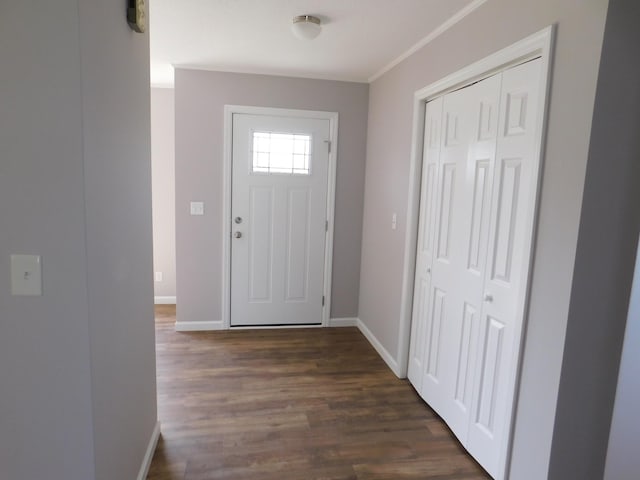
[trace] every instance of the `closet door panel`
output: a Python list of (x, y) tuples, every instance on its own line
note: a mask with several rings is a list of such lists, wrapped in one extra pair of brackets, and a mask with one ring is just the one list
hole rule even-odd
[(540, 83), (540, 60), (535, 60), (505, 71), (502, 76), (502, 81), (496, 159), (493, 177), (491, 212), (481, 313), (480, 334), (475, 364), (477, 369), (474, 381), (472, 411), (467, 448), (485, 469), (496, 478), (503, 477), (511, 421), (524, 312), (525, 296), (529, 267), (539, 166), (536, 151), (538, 116), (538, 87)]
[(440, 147), (440, 160), (437, 179), (436, 208), (434, 218), (434, 236), (430, 296), (425, 343), (425, 367), (423, 371), (421, 395), (438, 414), (448, 423), (453, 411), (452, 400), (454, 395), (457, 357), (456, 349), (451, 348), (454, 337), (455, 324), (462, 323), (461, 296), (457, 284), (460, 272), (464, 267), (466, 260), (462, 237), (463, 229), (465, 177), (468, 145), (472, 134), (474, 123), (467, 113), (469, 94), (468, 88), (447, 95), (443, 98), (442, 115), (443, 131)]
[(487, 248), (489, 235), (491, 202), (498, 122), (501, 76), (496, 75), (466, 88), (465, 115), (469, 124), (468, 136), (465, 140), (464, 167), (461, 171), (462, 179), (462, 188), (459, 194), (461, 200), (458, 206), (456, 241), (459, 246), (453, 299), (457, 302), (452, 307), (455, 313), (448, 320), (448, 348), (453, 352), (451, 385), (448, 394), (449, 411), (446, 420), (453, 431), (464, 444), (468, 435), (473, 394), (473, 386), (477, 368), (475, 364), (480, 326), (483, 284), (487, 266)]
[(442, 125), (442, 111), (443, 99), (440, 98), (426, 104), (425, 123), (419, 223), (419, 229), (417, 245), (415, 280), (414, 287), (414, 301), (412, 317), (411, 337), (408, 378), (419, 393), (422, 388), (422, 382), (424, 370), (424, 360), (428, 322), (431, 318), (429, 314), (429, 306), (431, 275), (431, 268), (434, 254), (435, 222), (435, 217), (437, 198), (437, 180), (440, 152)]

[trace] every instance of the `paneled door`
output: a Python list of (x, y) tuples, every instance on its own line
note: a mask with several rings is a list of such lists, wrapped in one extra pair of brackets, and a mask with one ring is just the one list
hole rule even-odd
[[(458, 107), (464, 114), (464, 119), (457, 120), (468, 124), (464, 140), (465, 150), (461, 155), (460, 179), (458, 183), (455, 225), (450, 242), (452, 246), (450, 264), (452, 268), (449, 274), (453, 300), (445, 315), (446, 327), (442, 338), (446, 345), (441, 348), (447, 352), (447, 422), (458, 437), (466, 437), (471, 419), (473, 386), (479, 324), (482, 307), (482, 292), (486, 270), (493, 179), (496, 149), (501, 75), (495, 75), (464, 89), (463, 106)], [(435, 262), (434, 275), (438, 273), (440, 262)]]
[[(501, 76), (496, 75), (428, 103), (426, 108), (422, 200), (414, 297), (414, 326), (416, 337), (411, 343), (410, 379), (419, 390), (424, 398), (442, 417), (458, 437), (465, 438), (468, 433), (472, 399), (474, 366), (486, 260), (498, 118)], [(422, 367), (422, 378), (414, 371)], [(438, 178), (436, 184), (430, 178)]]
[(539, 167), (536, 144), (539, 108), (541, 61), (537, 59), (504, 71), (502, 75), (500, 110), (495, 164), (487, 256), (487, 266), (484, 278), (483, 301), (479, 327), (478, 347), (475, 362), (476, 369), (470, 427), (467, 447), (477, 460), (496, 478), (502, 478), (507, 453), (524, 318), (524, 312), (531, 251)]
[[(429, 305), (431, 285), (431, 272), (434, 254), (434, 224), (436, 217), (437, 190), (438, 172), (440, 159), (443, 97), (441, 97), (428, 103), (426, 107), (425, 120), (423, 157), (420, 203), (421, 207), (419, 222), (420, 227), (417, 244), (414, 292), (413, 319), (411, 333), (410, 356), (408, 368), (408, 378), (418, 391), (422, 391), (422, 385), (425, 361), (424, 355), (427, 336), (432, 337)], [(438, 388), (438, 378), (430, 378)]]
[(231, 220), (231, 326), (318, 325), (322, 323), (327, 211), (327, 198), (330, 122), (326, 119), (245, 114), (233, 113)]
[[(464, 267), (464, 257), (463, 230), (465, 222), (465, 177), (468, 149), (473, 133), (475, 123), (467, 113), (470, 107), (473, 88), (457, 90), (441, 99), (442, 107), (440, 146), (437, 181), (437, 192), (435, 198), (434, 232), (429, 232), (426, 224), (421, 227), (425, 237), (433, 236), (433, 256), (431, 264), (431, 279), (427, 298), (421, 298), (422, 292), (415, 298), (427, 306), (422, 311), (425, 324), (425, 346), (422, 394), (424, 399), (447, 421), (454, 409), (451, 400), (452, 382), (455, 376), (455, 353), (452, 347), (453, 323), (457, 322), (464, 292), (460, 288), (460, 273)], [(428, 212), (430, 205), (425, 205)]]

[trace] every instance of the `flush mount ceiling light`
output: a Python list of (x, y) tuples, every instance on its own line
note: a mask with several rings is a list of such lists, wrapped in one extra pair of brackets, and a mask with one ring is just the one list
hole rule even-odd
[(321, 28), (321, 22), (319, 18), (311, 15), (302, 15), (294, 17), (291, 29), (292, 28), (293, 33), (300, 39), (309, 40), (316, 38), (320, 34)]

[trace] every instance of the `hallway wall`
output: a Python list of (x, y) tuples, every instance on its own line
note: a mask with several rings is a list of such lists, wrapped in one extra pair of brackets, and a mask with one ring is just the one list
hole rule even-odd
[[(152, 264), (148, 35), (133, 34), (126, 22), (125, 5), (121, 0), (61, 0), (54, 2), (0, 2), (0, 99), (0, 325), (0, 478), (15, 480), (134, 480), (138, 475), (156, 423), (155, 363)], [(42, 261), (42, 297), (22, 297), (10, 295), (9, 257), (13, 254), (40, 254)]]
[(173, 303), (172, 299), (176, 296), (175, 205), (175, 96), (173, 88), (151, 88), (151, 139), (153, 218), (153, 241), (154, 249), (153, 256), (154, 272), (162, 272), (162, 281), (154, 280), (154, 293), (157, 301), (165, 301)]
[[(515, 425), (511, 478), (519, 480), (538, 480), (546, 477), (548, 471), (569, 306), (598, 69), (608, 2), (604, 0), (538, 0), (489, 0), (454, 26), (373, 82), (370, 88), (359, 317), (393, 359), (398, 361), (403, 263), (404, 259), (414, 92), (452, 73), (552, 24), (557, 25), (546, 145), (532, 281), (527, 335)], [(399, 229), (389, 229), (389, 221), (395, 211)]]
[[(222, 212), (224, 104), (339, 112), (339, 123), (331, 318), (354, 317), (358, 314), (358, 297), (360, 277), (360, 258), (368, 98), (368, 84), (298, 78), (193, 70), (176, 68), (176, 176), (177, 322), (222, 321), (222, 265)], [(205, 216), (190, 216), (189, 201), (205, 201)]]

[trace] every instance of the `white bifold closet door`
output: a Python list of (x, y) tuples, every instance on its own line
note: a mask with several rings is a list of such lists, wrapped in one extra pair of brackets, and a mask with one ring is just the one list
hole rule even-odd
[(540, 60), (533, 60), (431, 101), (426, 107), (421, 199), (409, 366), (409, 379), (423, 398), (447, 423), (466, 448), (494, 478), (504, 478), (525, 303), (538, 177), (537, 139), (540, 73)]

